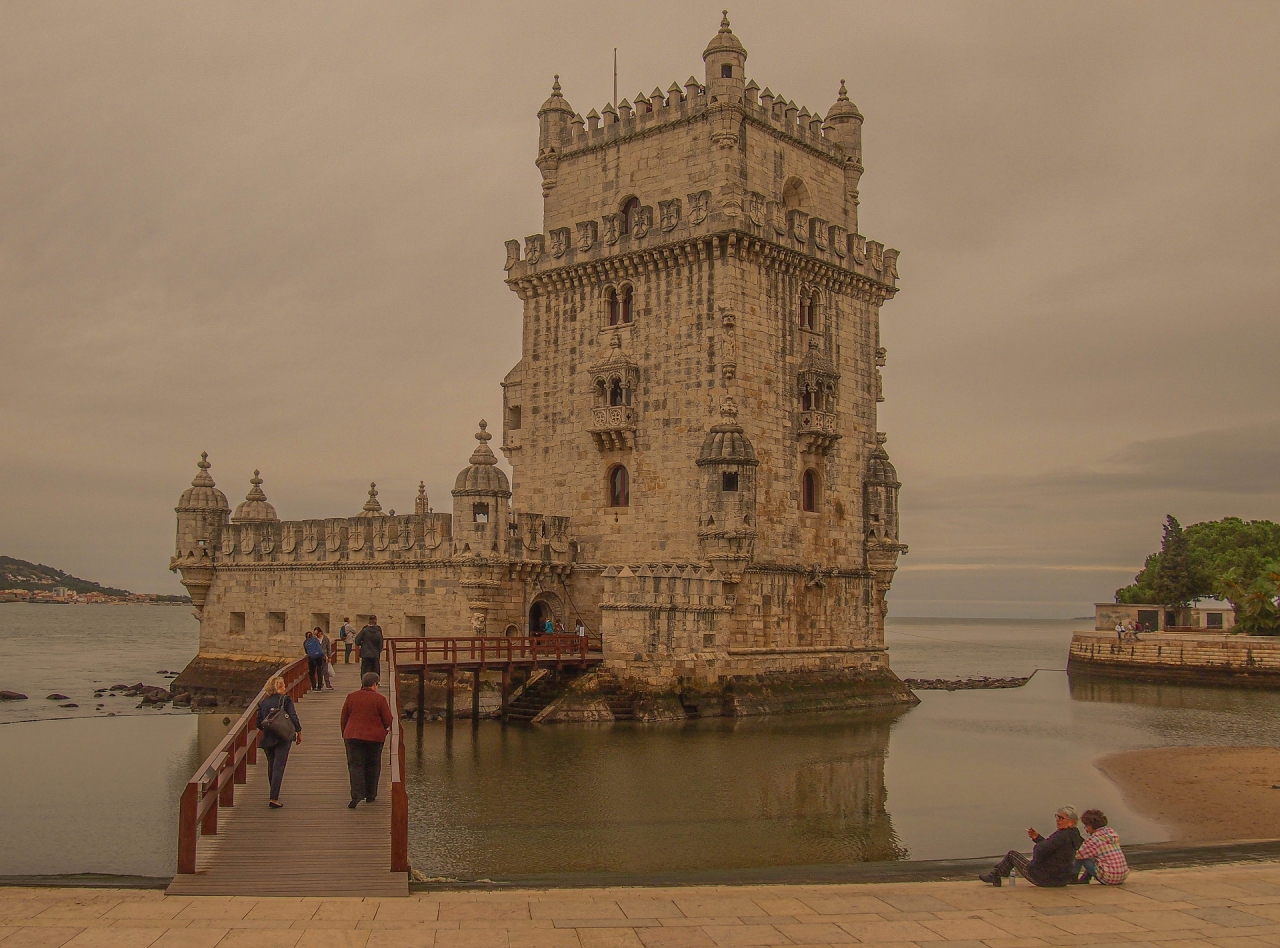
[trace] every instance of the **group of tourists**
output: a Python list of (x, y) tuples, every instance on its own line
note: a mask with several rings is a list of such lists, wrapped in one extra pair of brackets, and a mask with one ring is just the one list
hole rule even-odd
[[(361, 801), (372, 803), (376, 800), (380, 778), (383, 747), (393, 721), (389, 702), (380, 692), (380, 660), (385, 638), (376, 616), (372, 616), (357, 634), (346, 617), (339, 633), (339, 640), (344, 646), (344, 663), (350, 664), (352, 649), (358, 649), (361, 667), (361, 689), (347, 695), (341, 711), (340, 726), (344, 742), (350, 782), (350, 808), (355, 809)], [(266, 756), (270, 792), (268, 805), (275, 810), (284, 806), (279, 799), (284, 772), (292, 745), (302, 744), (302, 725), (283, 676), (273, 676), (265, 687), (267, 696), (258, 703), (256, 725), (260, 733), (259, 746)], [(307, 632), (303, 647), (308, 663), (309, 682), (312, 690), (333, 690), (331, 662), (335, 656), (330, 637), (321, 627)]]
[[(548, 636), (553, 635), (562, 635), (566, 634), (565, 628), (563, 624), (552, 616), (548, 615), (543, 624), (540, 631), (534, 633)], [(587, 633), (586, 626), (580, 617), (576, 622), (573, 634), (580, 638), (584, 638)]]
[(1150, 631), (1144, 623), (1131, 620), (1127, 622), (1117, 622), (1115, 630), (1119, 641), (1137, 641), (1140, 633)]
[[(1099, 809), (1089, 809), (1079, 816), (1073, 807), (1059, 808), (1055, 815), (1056, 830), (1046, 838), (1031, 827), (1026, 831), (1035, 844), (1031, 858), (1018, 851), (1011, 851), (989, 872), (979, 875), (981, 881), (1000, 888), (1003, 879), (1017, 873), (1033, 885), (1051, 887), (1089, 883), (1092, 878), (1105, 885), (1117, 885), (1123, 883), (1129, 871), (1116, 831), (1108, 825), (1107, 816)], [(1076, 824), (1083, 823), (1088, 837), (1083, 837)]]

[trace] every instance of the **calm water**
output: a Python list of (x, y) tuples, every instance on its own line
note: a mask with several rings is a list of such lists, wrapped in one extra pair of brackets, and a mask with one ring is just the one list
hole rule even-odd
[[(410, 727), (406, 735), (414, 865), (431, 877), (492, 878), (598, 871), (657, 872), (984, 855), (1022, 844), (1026, 825), (1048, 826), (1056, 806), (1101, 806), (1128, 842), (1167, 839), (1164, 829), (1133, 814), (1090, 762), (1116, 749), (1174, 744), (1280, 741), (1280, 693), (1127, 685), (1069, 686), (1062, 670), (1073, 622), (899, 619), (890, 625), (891, 664), (904, 677), (1036, 674), (1023, 689), (986, 692), (923, 692), (921, 706), (891, 715), (826, 714), (761, 720), (520, 728), (491, 723)], [(57, 607), (0, 604), (1, 687), (31, 694), (26, 708), (1, 706), (0, 800), (22, 801), (24, 820), (6, 819), (0, 838), (0, 874), (110, 872), (161, 876), (173, 873), (177, 798), (182, 784), (220, 735), (223, 717), (139, 710), (125, 698), (100, 713), (88, 699), (69, 714), (42, 697), (51, 691), (91, 699), (94, 684), (163, 683), (156, 671), (181, 668), (196, 650), (196, 626), (186, 609), (153, 606)]]

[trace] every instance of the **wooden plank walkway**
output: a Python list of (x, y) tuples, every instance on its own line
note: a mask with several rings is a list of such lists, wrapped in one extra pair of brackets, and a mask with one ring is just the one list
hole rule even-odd
[(334, 664), (334, 691), (310, 692), (296, 704), (303, 727), (303, 744), (293, 746), (280, 792), (284, 809), (269, 809), (265, 754), (258, 752), (258, 764), (248, 767), (248, 783), (237, 789), (235, 806), (219, 810), (217, 835), (200, 837), (195, 875), (177, 875), (166, 891), (171, 895), (310, 896), (408, 896), (408, 873), (391, 873), (391, 834), (390, 739), (384, 747), (381, 781), (376, 802), (348, 809), (350, 794), (344, 747), (339, 728), (340, 713), (346, 694), (358, 688), (359, 664)]

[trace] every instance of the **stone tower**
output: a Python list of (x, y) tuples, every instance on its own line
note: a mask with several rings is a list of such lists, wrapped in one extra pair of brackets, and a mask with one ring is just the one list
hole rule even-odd
[(864, 491), (867, 475), (888, 463), (877, 443), (876, 410), (880, 389), (879, 307), (896, 292), (898, 252), (858, 235), (858, 187), (862, 173), (862, 117), (843, 83), (826, 119), (746, 79), (747, 52), (725, 17), (703, 53), (705, 75), (580, 115), (566, 101), (558, 77), (539, 113), (538, 166), (543, 175), (544, 232), (507, 243), (507, 283), (523, 301), (523, 358), (505, 379), (504, 450), (512, 465), (515, 504), (570, 517), (585, 561), (602, 564), (681, 564), (714, 569), (730, 594), (732, 613), (706, 641), (728, 650), (808, 650), (842, 666), (882, 658), (882, 604), (902, 546), (867, 515), (868, 497), (896, 512), (896, 478)]
[(192, 601), (196, 617), (200, 619), (214, 575), (214, 553), (221, 537), (221, 530), (228, 520), (231, 511), (225, 494), (217, 488), (209, 472), (211, 467), (206, 451), (197, 464), (199, 470), (188, 489), (184, 491), (175, 510), (177, 517), (176, 549), (169, 568), (178, 571)]

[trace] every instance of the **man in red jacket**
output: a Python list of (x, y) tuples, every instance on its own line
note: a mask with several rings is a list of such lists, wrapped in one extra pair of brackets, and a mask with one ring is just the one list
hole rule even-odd
[(380, 677), (375, 671), (362, 675), (362, 689), (347, 695), (341, 713), (341, 727), (345, 745), (350, 780), (351, 798), (348, 807), (355, 809), (361, 798), (370, 803), (376, 800), (380, 777), (383, 745), (393, 720), (388, 700), (378, 692)]

